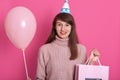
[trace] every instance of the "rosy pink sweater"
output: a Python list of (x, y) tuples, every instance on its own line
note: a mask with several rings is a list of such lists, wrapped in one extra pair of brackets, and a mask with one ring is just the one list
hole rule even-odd
[(35, 80), (74, 80), (75, 65), (78, 64), (83, 64), (85, 62), (86, 58), (86, 49), (83, 45), (79, 44), (77, 45), (78, 49), (78, 58), (74, 60), (69, 60), (71, 54), (69, 49), (68, 46), (68, 39), (61, 39), (57, 37), (56, 36), (56, 40), (55, 40), (51, 43), (43, 45), (39, 50), (38, 63), (37, 68), (37, 72), (36, 77), (39, 78)]

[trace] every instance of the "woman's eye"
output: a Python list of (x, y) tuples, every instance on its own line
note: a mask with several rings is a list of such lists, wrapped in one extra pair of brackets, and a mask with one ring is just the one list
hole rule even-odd
[(61, 24), (57, 24), (57, 26), (61, 26)]
[(68, 26), (70, 25), (65, 25)]
[(69, 24), (66, 24), (66, 26), (69, 26)]

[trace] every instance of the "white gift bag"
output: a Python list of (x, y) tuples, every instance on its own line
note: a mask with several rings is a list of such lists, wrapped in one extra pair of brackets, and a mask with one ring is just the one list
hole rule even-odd
[(101, 65), (99, 59), (98, 60), (99, 65), (85, 65), (77, 64), (76, 66), (75, 79), (76, 80), (109, 80), (109, 66), (105, 66)]

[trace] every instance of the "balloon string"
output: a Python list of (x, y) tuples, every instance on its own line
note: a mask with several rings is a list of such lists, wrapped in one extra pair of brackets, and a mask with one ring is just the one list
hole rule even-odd
[(26, 61), (25, 54), (25, 50), (23, 48), (22, 52), (23, 50), (23, 55), (25, 68), (27, 78), (28, 80), (28, 73)]

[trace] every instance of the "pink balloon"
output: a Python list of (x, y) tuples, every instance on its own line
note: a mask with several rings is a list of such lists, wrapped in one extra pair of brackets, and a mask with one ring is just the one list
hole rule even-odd
[(7, 15), (5, 21), (5, 31), (9, 39), (16, 47), (20, 49), (24, 49), (28, 47), (29, 44), (33, 38), (35, 34), (36, 30), (36, 20), (34, 16), (30, 10), (24, 7), (19, 7), (21, 6), (17, 7), (16, 7), (10, 10)]

